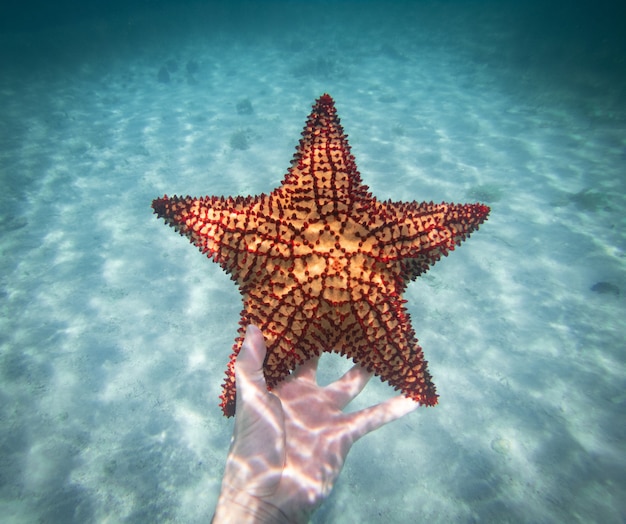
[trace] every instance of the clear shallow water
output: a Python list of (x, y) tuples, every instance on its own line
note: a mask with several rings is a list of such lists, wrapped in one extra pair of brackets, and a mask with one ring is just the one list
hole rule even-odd
[[(333, 96), (364, 180), (380, 200), (486, 201), (493, 209), (489, 220), (470, 240), (409, 287), (405, 297), (441, 397), (438, 407), (419, 411), (356, 444), (334, 492), (313, 522), (621, 522), (625, 519), (624, 360), (626, 97), (620, 41), (604, 3), (592, 11), (472, 2), (385, 5), (344, 3), (243, 5), (246, 9), (160, 6), (149, 13), (130, 9), (71, 16), (3, 32), (4, 73), (0, 77), (1, 126), (0, 265), (0, 510), (6, 522), (206, 522), (213, 511), (233, 422), (219, 412), (217, 398), (238, 321), (240, 299), (229, 278), (151, 214), (150, 201), (161, 194), (252, 194), (271, 191), (283, 178), (313, 100), (325, 91)], [(375, 378), (358, 401), (364, 407), (393, 393)], [(325, 381), (350, 365), (331, 355), (322, 360)]]

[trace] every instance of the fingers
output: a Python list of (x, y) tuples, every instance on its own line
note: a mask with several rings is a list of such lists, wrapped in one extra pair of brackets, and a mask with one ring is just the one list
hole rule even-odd
[(400, 395), (387, 400), (381, 403), (349, 415), (347, 415), (347, 425), (350, 429), (349, 432), (354, 442), (363, 436), (377, 429), (386, 424), (404, 416), (418, 408), (420, 404), (410, 399)]
[(360, 393), (374, 374), (357, 363), (339, 379), (325, 388), (326, 392), (330, 394), (340, 409), (344, 407)]
[(318, 367), (319, 356), (314, 356), (312, 358), (297, 366), (295, 370), (292, 374), (293, 378), (303, 379), (308, 381), (315, 382), (316, 381), (317, 365)]

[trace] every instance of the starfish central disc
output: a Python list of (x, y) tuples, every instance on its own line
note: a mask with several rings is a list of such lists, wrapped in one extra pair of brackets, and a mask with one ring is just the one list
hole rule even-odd
[(307, 121), (291, 165), (280, 186), (268, 194), (245, 197), (164, 197), (153, 201), (152, 207), (156, 213), (223, 268), (239, 286), (243, 299), (239, 330), (226, 372), (221, 405), (225, 415), (234, 415), (236, 392), (234, 365), (248, 324), (256, 324), (264, 333), (268, 350), (263, 368), (268, 386), (272, 388), (300, 363), (324, 351), (334, 351), (348, 356), (416, 401), (428, 405), (437, 404), (437, 395), (401, 296), (409, 281), (413, 280), (459, 244), (488, 217), (489, 208), (481, 204), (379, 202), (362, 182), (331, 97), (327, 93), (317, 100)]

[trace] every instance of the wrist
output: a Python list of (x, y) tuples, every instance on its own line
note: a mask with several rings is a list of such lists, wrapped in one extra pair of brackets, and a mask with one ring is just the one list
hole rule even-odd
[(213, 524), (289, 524), (292, 522), (279, 508), (268, 502), (244, 492), (228, 488), (223, 487), (219, 497), (214, 515), (212, 521)]

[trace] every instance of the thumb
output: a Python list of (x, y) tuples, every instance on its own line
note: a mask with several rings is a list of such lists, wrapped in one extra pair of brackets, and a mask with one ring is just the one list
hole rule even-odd
[(242, 347), (235, 364), (235, 372), (240, 375), (244, 375), (249, 380), (256, 382), (259, 378), (263, 378), (263, 363), (267, 351), (262, 332), (254, 324), (247, 327)]
[(274, 491), (279, 481), (285, 459), (283, 418), (280, 400), (267, 391), (263, 370), (263, 363), (267, 351), (262, 332), (255, 326), (251, 325), (247, 327), (242, 347), (235, 362), (236, 390), (236, 415), (230, 451), (223, 483), (253, 496), (265, 496)]
[(240, 401), (266, 395), (267, 391), (266, 383), (263, 370), (263, 364), (267, 351), (262, 332), (256, 326), (248, 325), (241, 350), (235, 362), (235, 370), (237, 393), (237, 412), (239, 408)]

